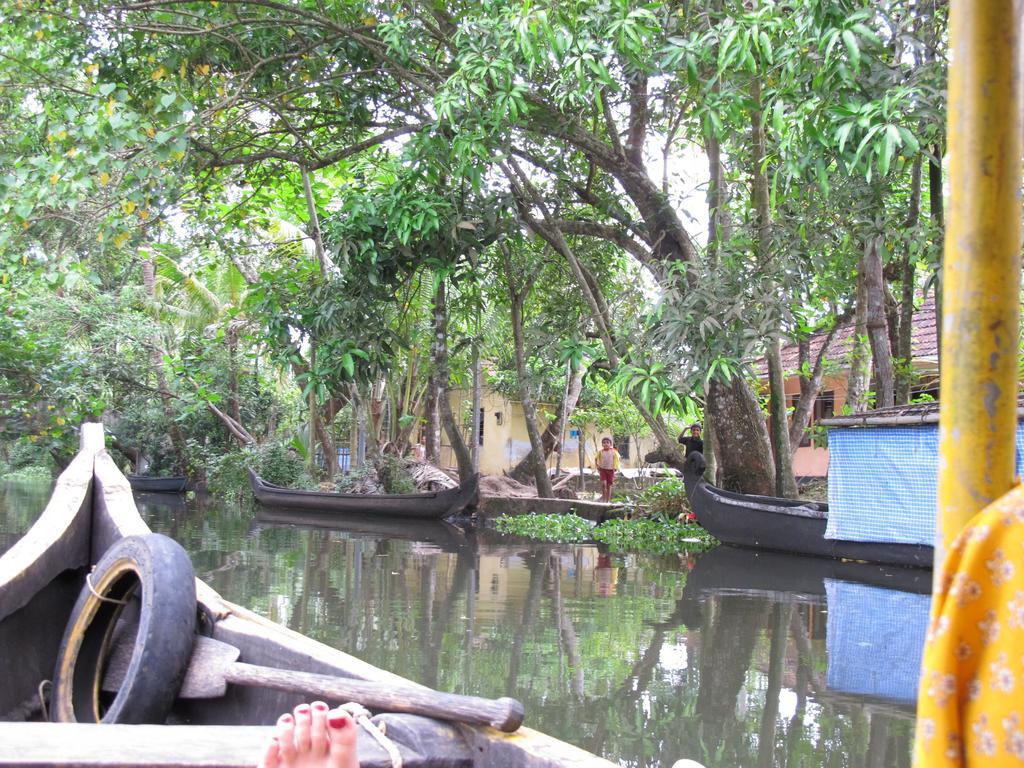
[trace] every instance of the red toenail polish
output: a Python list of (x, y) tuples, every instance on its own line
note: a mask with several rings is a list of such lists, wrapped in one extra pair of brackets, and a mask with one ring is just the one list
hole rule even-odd
[(330, 727), (338, 729), (344, 727), (347, 721), (347, 715), (343, 714), (338, 714), (329, 718), (328, 721)]
[(280, 722), (285, 723), (290, 723), (294, 720), (290, 714), (284, 714), (279, 718)]
[(296, 710), (297, 713), (303, 713), (303, 714), (307, 713), (311, 710), (308, 705), (303, 704), (297, 707)]
[(318, 702), (313, 705), (313, 709), (320, 712), (327, 711), (329, 706), (322, 702)]

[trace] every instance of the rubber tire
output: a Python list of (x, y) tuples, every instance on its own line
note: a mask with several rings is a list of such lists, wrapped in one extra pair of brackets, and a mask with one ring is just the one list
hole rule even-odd
[(126, 606), (97, 598), (86, 583), (76, 603), (62, 639), (55, 670), (51, 698), (51, 719), (56, 722), (121, 723), (164, 723), (179, 690), (192, 652), (196, 621), (195, 577), (189, 556), (177, 542), (158, 533), (121, 538), (105, 552), (90, 576), (93, 590), (111, 600), (140, 600), (136, 643), (122, 684), (110, 706), (101, 712), (99, 692), (114, 629)]

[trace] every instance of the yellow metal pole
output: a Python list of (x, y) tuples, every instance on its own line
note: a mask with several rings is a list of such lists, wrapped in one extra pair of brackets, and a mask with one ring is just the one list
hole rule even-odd
[(935, 571), (938, 575), (942, 553), (974, 514), (1010, 489), (1014, 478), (1014, 436), (1016, 424), (1018, 335), (1020, 292), (1022, 117), (1020, 25), (1024, 0), (952, 0), (950, 4), (950, 51), (948, 124), (950, 197), (944, 250), (939, 484), (938, 489), (939, 513)]

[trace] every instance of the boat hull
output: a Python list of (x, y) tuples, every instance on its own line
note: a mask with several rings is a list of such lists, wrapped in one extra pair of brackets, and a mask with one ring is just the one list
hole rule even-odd
[(861, 542), (826, 539), (827, 505), (725, 492), (711, 485), (703, 478), (704, 460), (700, 453), (692, 453), (687, 459), (684, 471), (684, 481), (691, 507), (700, 524), (724, 544), (780, 552), (931, 569), (933, 560), (933, 546), (879, 542)]
[[(40, 680), (52, 678), (61, 636), (92, 564), (119, 538), (151, 532), (138, 513), (129, 483), (103, 449), (102, 431), (87, 452), (84, 448), (57, 482), (53, 496), (34, 526), (0, 559), (0, 720), (19, 721), (39, 720), (41, 712), (38, 695)], [(177, 699), (165, 725), (96, 725), (32, 722), (0, 722), (0, 765), (183, 766), (199, 765), (254, 766), (278, 716), (310, 697), (297, 693), (230, 685), (225, 696), (208, 699)], [(409, 768), (434, 768), (438, 766), (505, 766), (509, 768), (612, 767), (612, 762), (526, 727), (510, 735), (486, 728), (403, 714), (379, 714)], [(200, 632), (240, 649), (240, 662), (405, 686), (416, 684), (268, 620), (223, 599), (204, 582), (195, 581), (201, 617)], [(373, 739), (358, 739), (359, 763), (364, 768), (391, 765), (388, 755)]]
[(463, 513), (476, 506), (478, 499), (479, 475), (456, 488), (432, 493), (408, 494), (350, 494), (321, 492), (282, 488), (266, 482), (250, 469), (249, 473), (251, 487), (256, 500), (261, 504), (278, 510), (291, 509), (330, 517), (352, 514), (401, 519), (438, 520)]
[(133, 491), (152, 493), (181, 493), (185, 491), (187, 486), (187, 476), (172, 476), (162, 477), (139, 475), (128, 475), (127, 477)]

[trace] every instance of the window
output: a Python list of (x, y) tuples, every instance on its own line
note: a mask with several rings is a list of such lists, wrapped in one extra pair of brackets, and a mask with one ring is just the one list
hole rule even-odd
[(622, 459), (630, 459), (630, 440), (629, 436), (614, 435), (613, 438), (613, 444), (618, 451)]
[(473, 420), (473, 410), (471, 406), (464, 412), (464, 419), (462, 427), (462, 433), (467, 445), (471, 445), (475, 426), (477, 431), (476, 438), (476, 445), (482, 446), (484, 439), (484, 420), (485, 412), (482, 407), (479, 411), (479, 420), (478, 425), (474, 425)]

